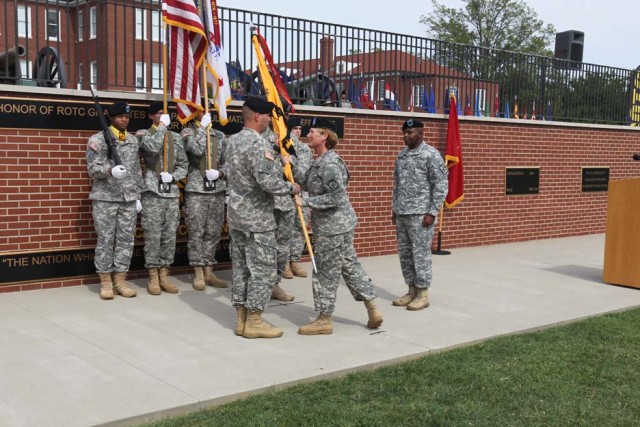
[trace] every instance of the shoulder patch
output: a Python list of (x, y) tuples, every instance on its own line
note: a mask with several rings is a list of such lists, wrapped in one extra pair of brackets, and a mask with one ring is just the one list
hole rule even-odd
[(272, 152), (269, 150), (265, 150), (264, 153), (264, 157), (267, 159), (274, 161), (274, 157)]
[(339, 188), (339, 185), (336, 179), (331, 179), (327, 184), (328, 188), (332, 191), (334, 191)]
[(443, 175), (444, 174), (446, 173), (448, 169), (446, 165), (444, 165), (444, 163), (440, 165), (440, 171)]
[(89, 148), (95, 152), (98, 152), (100, 148), (96, 141), (91, 141), (89, 145)]

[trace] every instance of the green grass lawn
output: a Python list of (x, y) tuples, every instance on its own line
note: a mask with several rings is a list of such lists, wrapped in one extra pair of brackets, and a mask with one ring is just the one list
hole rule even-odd
[(341, 378), (299, 385), (283, 390), (261, 394), (210, 409), (150, 424), (157, 427), (194, 426), (508, 426), (640, 426), (640, 310), (607, 315), (539, 332), (498, 338), (473, 346), (456, 349), (373, 371), (351, 374)]

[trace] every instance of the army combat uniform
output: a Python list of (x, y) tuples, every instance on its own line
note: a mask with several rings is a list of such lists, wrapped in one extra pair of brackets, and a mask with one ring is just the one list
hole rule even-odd
[(138, 141), (134, 136), (125, 131), (120, 141), (120, 132), (114, 128), (110, 127), (117, 143), (117, 151), (127, 172), (126, 176), (120, 179), (116, 179), (109, 173), (109, 169), (115, 164), (107, 157), (108, 147), (102, 132), (90, 136), (86, 152), (86, 157), (88, 172), (93, 181), (92, 189), (89, 196), (93, 203), (93, 217), (97, 238), (94, 261), (97, 273), (125, 272), (129, 270), (134, 244), (134, 230), (137, 216), (136, 201), (140, 199), (143, 184), (138, 152), (139, 148)]
[(237, 307), (245, 306), (251, 312), (263, 311), (269, 299), (276, 280), (276, 246), (274, 208), (274, 195), (291, 195), (294, 191), (294, 186), (282, 179), (281, 165), (275, 159), (273, 149), (262, 136), (252, 129), (245, 128), (240, 132), (230, 137), (228, 143), (224, 171), (227, 181), (229, 195), (228, 216), (228, 223), (230, 231), (233, 275), (232, 296), (232, 304)]
[(398, 250), (404, 280), (408, 287), (414, 286), (418, 289), (427, 289), (431, 286), (432, 272), (431, 247), (434, 233), (435, 223), (425, 228), (422, 224), (423, 217), (428, 214), (436, 218), (448, 191), (448, 171), (440, 153), (434, 148), (423, 142), (416, 148), (411, 150), (406, 147), (398, 154), (394, 170), (393, 201), (393, 211), (396, 217), (396, 227)]
[[(145, 166), (144, 179), (144, 188), (142, 198), (142, 225), (144, 232), (144, 241), (145, 267), (150, 271), (150, 284), (149, 293), (156, 295), (160, 293), (155, 284), (155, 274), (159, 274), (160, 286), (170, 293), (177, 293), (177, 288), (167, 280), (169, 266), (174, 262), (176, 239), (176, 233), (179, 223), (180, 216), (179, 203), (180, 192), (176, 183), (186, 177), (187, 173), (188, 163), (181, 136), (174, 132), (169, 131), (165, 126), (153, 126), (147, 130), (138, 132)], [(173, 175), (173, 182), (168, 184), (170, 191), (165, 193), (159, 190), (160, 174), (163, 170)], [(164, 167), (164, 144), (165, 134), (167, 138), (167, 144), (166, 167)]]
[(189, 164), (188, 180), (185, 189), (186, 195), (185, 206), (186, 222), (189, 231), (188, 246), (188, 256), (190, 265), (194, 267), (196, 274), (194, 281), (194, 289), (202, 290), (204, 285), (199, 281), (200, 269), (204, 267), (203, 276), (201, 280), (212, 286), (223, 287), (227, 285), (213, 274), (212, 267), (215, 262), (215, 252), (221, 237), (221, 231), (224, 221), (224, 204), (226, 184), (226, 179), (216, 179), (215, 188), (210, 190), (205, 190), (205, 171), (209, 168), (219, 170), (224, 163), (224, 154), (226, 146), (226, 136), (221, 132), (212, 128), (210, 132), (210, 142), (209, 159), (207, 159), (207, 145), (206, 130), (196, 123), (183, 130), (182, 135)]

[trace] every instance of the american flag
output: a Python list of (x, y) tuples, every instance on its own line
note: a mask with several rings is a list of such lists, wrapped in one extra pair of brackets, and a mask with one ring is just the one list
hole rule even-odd
[(200, 92), (198, 70), (204, 59), (207, 48), (207, 40), (200, 16), (193, 0), (163, 0), (163, 19), (169, 26), (169, 92), (176, 103), (177, 101), (178, 119), (183, 125), (192, 119), (203, 109), (200, 105)]

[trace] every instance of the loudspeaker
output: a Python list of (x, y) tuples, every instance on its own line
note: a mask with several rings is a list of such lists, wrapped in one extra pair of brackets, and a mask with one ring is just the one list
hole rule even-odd
[[(561, 32), (556, 34), (554, 57), (556, 59), (567, 60), (577, 62), (582, 62), (584, 43), (584, 33), (579, 31), (571, 30), (569, 31)], [(570, 63), (564, 65), (571, 67), (579, 67), (579, 65)], [(564, 61), (554, 61), (557, 65)]]

